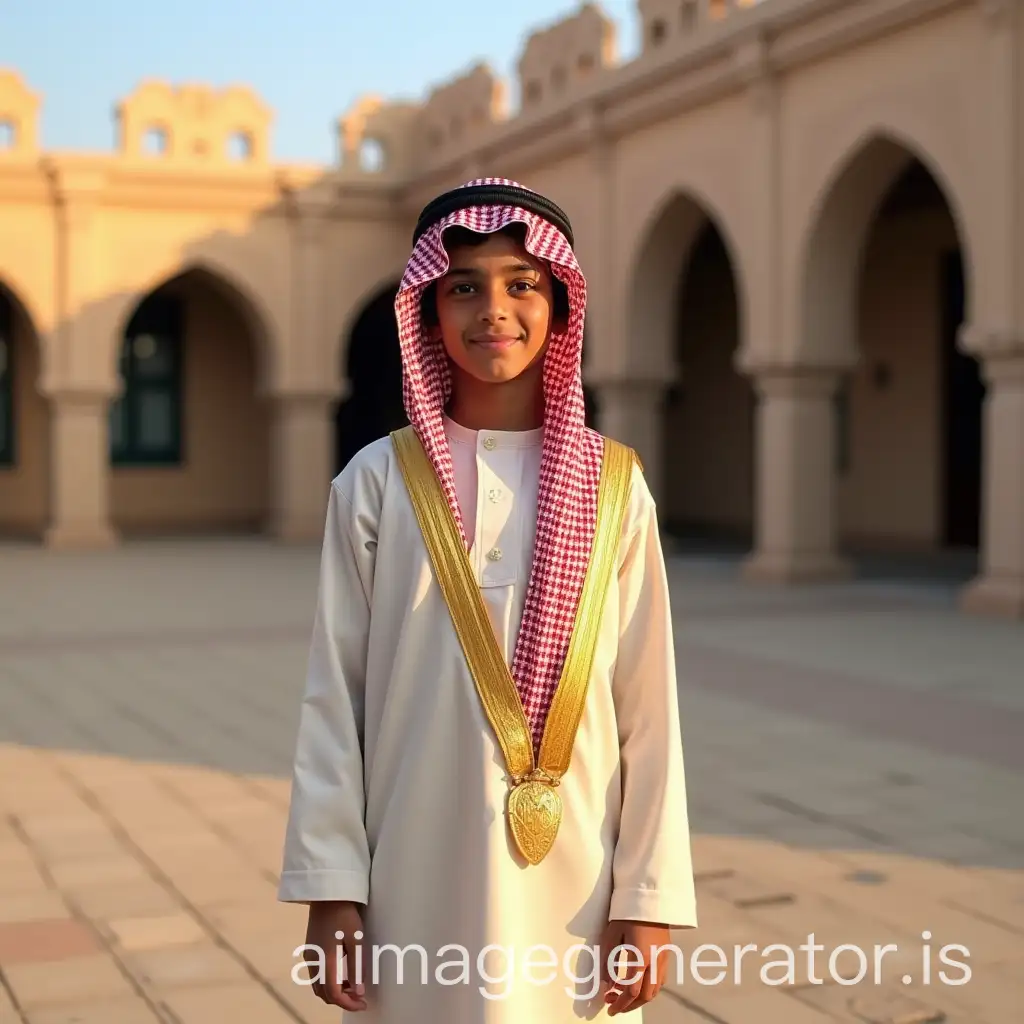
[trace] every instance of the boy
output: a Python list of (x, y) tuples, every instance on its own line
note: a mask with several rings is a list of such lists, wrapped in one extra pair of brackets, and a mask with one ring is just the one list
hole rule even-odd
[[(309, 904), (307, 954), (318, 997), (379, 1024), (563, 1024), (585, 1017), (638, 1011), (656, 994), (671, 965), (669, 928), (696, 925), (668, 590), (653, 501), (631, 453), (585, 427), (580, 363), (586, 295), (566, 215), (547, 199), (504, 179), (482, 179), (444, 194), (424, 208), (396, 303), (409, 427), (364, 448), (331, 484), (314, 632), (299, 734), (279, 898)], [(622, 943), (636, 948), (623, 968), (613, 950)], [(603, 1003), (594, 968), (605, 978)], [(625, 982), (612, 984), (609, 962)]]

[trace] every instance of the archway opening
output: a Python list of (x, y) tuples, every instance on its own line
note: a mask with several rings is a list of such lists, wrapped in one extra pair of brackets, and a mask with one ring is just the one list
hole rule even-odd
[(402, 364), (394, 305), (398, 289), (398, 281), (381, 288), (363, 307), (353, 323), (343, 349), (349, 396), (338, 405), (336, 416), (336, 447), (335, 470), (339, 473), (360, 450), (374, 441), (407, 424), (402, 391)]
[(663, 416), (663, 471), (662, 522), (681, 546), (737, 552), (748, 549), (752, 537), (754, 516), (754, 395), (749, 381), (736, 370), (735, 360), (741, 337), (741, 306), (737, 277), (726, 240), (715, 221), (688, 198), (681, 209), (667, 215), (678, 223), (669, 242), (682, 255), (664, 262), (676, 272), (665, 284), (672, 301), (662, 314), (668, 319), (671, 362), (680, 373), (668, 390)]
[(111, 515), (115, 527), (124, 535), (255, 532), (266, 528), (270, 503), (270, 415), (260, 391), (267, 348), (266, 326), (247, 298), (222, 277), (204, 269), (189, 269), (145, 296), (131, 313), (121, 338), (119, 367), (123, 390), (110, 409)]
[[(957, 334), (965, 316), (967, 269), (956, 219), (941, 184), (921, 160), (890, 141), (867, 148), (876, 169), (889, 169), (869, 216), (859, 259), (853, 266), (853, 341), (858, 360), (838, 394), (838, 515), (841, 544), (861, 559), (881, 555), (894, 567), (900, 557), (913, 561), (923, 555), (932, 568), (952, 569), (958, 577), (973, 574), (980, 531), (981, 506), (983, 385), (977, 362), (957, 349)], [(856, 247), (856, 233), (834, 242)]]
[(41, 355), (38, 335), (28, 312), (12, 290), (0, 282), (0, 536), (39, 540), (47, 527), (49, 504), (49, 419), (46, 401), (38, 389), (41, 367)]

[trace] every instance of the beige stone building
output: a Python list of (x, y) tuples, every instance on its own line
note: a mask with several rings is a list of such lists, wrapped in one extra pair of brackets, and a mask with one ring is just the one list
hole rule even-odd
[(783, 581), (826, 579), (847, 572), (846, 551), (978, 550), (978, 576), (964, 591), (965, 607), (1024, 618), (1024, 18), (1019, 0), (638, 0), (643, 53), (619, 62), (612, 24), (592, 4), (529, 37), (521, 56), (515, 111), (506, 86), (480, 65), (414, 103), (367, 99), (339, 120), (336, 167), (280, 166), (269, 159), (273, 115), (249, 90), (144, 83), (118, 106), (119, 143), (113, 153), (42, 153), (37, 138), (44, 105), (15, 69), (0, 73), (0, 532), (59, 547), (108, 545), (133, 535), (261, 529), (283, 539), (319, 538), (328, 479), (356, 449), (402, 421), (400, 375), (391, 303), (419, 208), (438, 191), (478, 175), (510, 176), (552, 196), (570, 212), (590, 287), (586, 372), (600, 428), (637, 446), (670, 529), (749, 545), (748, 576)]

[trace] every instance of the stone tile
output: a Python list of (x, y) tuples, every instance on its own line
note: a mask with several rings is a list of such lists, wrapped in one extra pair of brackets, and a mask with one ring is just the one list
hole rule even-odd
[(6, 1024), (15, 1024), (22, 1019), (19, 1013), (11, 999), (4, 985), (0, 981), (0, 1020)]
[(889, 934), (909, 936), (914, 946), (920, 950), (927, 941), (935, 951), (947, 943), (964, 945), (970, 950), (972, 961), (980, 963), (1004, 962), (1019, 954), (1024, 940), (1021, 933), (937, 901), (923, 901), (911, 893), (896, 888), (881, 892), (868, 887), (860, 894), (856, 910), (889, 929)]
[(741, 909), (792, 902), (798, 898), (797, 887), (784, 881), (778, 881), (764, 874), (757, 874), (740, 870), (717, 877), (712, 873), (706, 880), (697, 880), (699, 891), (709, 893)]
[[(187, 834), (192, 835), (194, 842), (162, 845), (154, 848), (151, 856), (167, 873), (175, 877), (208, 873), (211, 869), (222, 874), (237, 873), (250, 876), (254, 873), (252, 867), (237, 849), (205, 823), (195, 821)], [(150, 837), (146, 836), (141, 840), (144, 844)]]
[(91, 831), (78, 833), (49, 833), (33, 838), (33, 846), (38, 854), (48, 865), (62, 863), (93, 860), (105, 857), (115, 859), (124, 855), (124, 848), (114, 835), (107, 831)]
[(1007, 890), (1003, 891), (986, 886), (975, 889), (951, 894), (941, 902), (970, 915), (999, 924), (1021, 935), (1024, 948), (1024, 894)]
[(787, 993), (765, 989), (751, 991), (746, 989), (736, 990), (718, 986), (700, 988), (693, 986), (684, 994), (687, 1002), (708, 1014), (718, 1024), (835, 1024), (834, 1019), (826, 1013), (813, 1006), (799, 1002)]
[(93, 931), (81, 922), (67, 917), (10, 923), (0, 923), (0, 965), (62, 961), (96, 952), (101, 947)]
[(128, 997), (51, 1007), (43, 1007), (29, 1012), (26, 1024), (158, 1024), (162, 1019), (142, 998), (132, 996)]
[(104, 925), (103, 929), (120, 949), (128, 951), (154, 950), (209, 941), (209, 936), (191, 915), (184, 913), (176, 914), (111, 920)]
[(273, 883), (251, 869), (244, 871), (225, 871), (219, 866), (207, 865), (206, 871), (192, 871), (173, 876), (173, 885), (191, 905), (204, 908), (222, 904), (236, 904), (258, 906), (271, 902), (275, 896)]
[(23, 814), (19, 816), (19, 825), (31, 842), (48, 838), (90, 838), (98, 835), (107, 838), (113, 838), (107, 825), (101, 818), (79, 801), (79, 808), (74, 814), (63, 810), (56, 813), (48, 811), (31, 814)]
[(67, 1004), (87, 1004), (94, 1001), (129, 998), (135, 994), (129, 982), (121, 972), (113, 959), (108, 954), (93, 954), (59, 962), (4, 965), (4, 973), (20, 1005), (29, 1012), (39, 1008)]
[(12, 894), (0, 895), (0, 924), (50, 920), (69, 916), (67, 905), (58, 893), (52, 890), (30, 890), (18, 895)]
[(883, 986), (852, 986), (844, 987), (833, 985), (809, 987), (796, 992), (794, 998), (807, 1006), (828, 1014), (830, 1019), (847, 1024), (1001, 1024), (997, 1021), (978, 1019), (952, 1001), (949, 989), (939, 986), (903, 985), (898, 982)]
[(163, 992), (171, 989), (226, 985), (249, 980), (250, 976), (238, 960), (223, 948), (208, 941), (183, 947), (125, 953), (124, 962), (131, 975), (146, 989)]
[(25, 868), (33, 866), (34, 860), (31, 849), (22, 842), (12, 829), (4, 829), (0, 834), (0, 871), (5, 872), (9, 869)]
[(51, 785), (40, 782), (30, 782), (22, 778), (22, 786), (11, 782), (8, 787), (0, 792), (0, 802), (14, 817), (38, 813), (41, 808), (52, 814), (66, 814), (73, 815), (81, 812), (81, 800), (64, 779), (57, 779)]
[(34, 863), (27, 863), (19, 862), (6, 865), (0, 865), (0, 903), (6, 896), (13, 895), (40, 892), (44, 892), (50, 887), (48, 882)]
[[(1024, 1007), (1024, 948), (1014, 964), (994, 968), (976, 967), (966, 984), (959, 984), (946, 988), (947, 997), (979, 1024), (1003, 1024), (1010, 1019), (1009, 1013), (1015, 1012), (1019, 1015)], [(963, 974), (958, 970), (951, 973), (950, 981), (962, 981)], [(934, 987), (942, 988), (941, 984)]]
[[(270, 978), (267, 982), (277, 996), (287, 1004), (298, 1018), (306, 1024), (338, 1024), (340, 1011), (335, 1007), (325, 1006), (312, 992), (308, 986), (296, 984), (291, 980)], [(684, 1020), (678, 1024), (690, 1024)], [(699, 1024), (708, 1024), (705, 1020)]]
[(192, 863), (215, 858), (225, 849), (223, 840), (210, 831), (194, 824), (188, 828), (177, 831), (157, 832), (139, 829), (125, 825), (134, 842), (148, 859), (161, 866)]
[(218, 904), (202, 909), (202, 916), (209, 926), (224, 936), (239, 935), (258, 935), (266, 932), (303, 936), (306, 928), (308, 912), (307, 907), (297, 904), (280, 903), (272, 900), (260, 905), (234, 904)]
[(274, 934), (263, 932), (252, 935), (235, 934), (231, 936), (225, 936), (225, 940), (237, 954), (261, 976), (268, 979), (287, 978), (291, 977), (294, 968), (302, 963), (302, 955), (296, 955), (296, 949), (303, 944), (304, 931), (299, 933)]
[[(213, 1021), (243, 1021), (247, 1024), (294, 1024), (293, 1018), (267, 990), (252, 980), (244, 985), (219, 986), (206, 989), (184, 989), (164, 994), (161, 1002), (168, 1007), (180, 1024), (209, 1024)], [(335, 1021), (340, 1017), (340, 1011), (335, 1010)]]
[(255, 778), (250, 780), (250, 783), (261, 791), (271, 804), (281, 809), (286, 809), (290, 799), (291, 782), (287, 779)]
[[(873, 976), (876, 962), (882, 979), (916, 966), (920, 961), (922, 942), (919, 931), (906, 924), (878, 919), (869, 915), (860, 901), (849, 905), (835, 903), (810, 892), (803, 892), (794, 903), (770, 905), (747, 909), (746, 913), (762, 927), (785, 936), (798, 935), (800, 945), (813, 943), (824, 948), (813, 953), (816, 976), (823, 979), (828, 977), (830, 956), (840, 947), (852, 945), (865, 954)], [(848, 970), (856, 971), (859, 965), (853, 954), (844, 954), (836, 963), (836, 974), (844, 976)], [(801, 953), (798, 962), (806, 965), (808, 953)], [(886, 947), (897, 947), (886, 952), (880, 961), (875, 960)]]
[(94, 885), (135, 881), (149, 877), (145, 867), (137, 860), (127, 855), (122, 854), (116, 856), (100, 857), (80, 860), (60, 861), (48, 867), (55, 882), (59, 887), (74, 890)]
[(708, 1024), (708, 1018), (702, 1014), (699, 1014), (663, 989), (659, 995), (643, 1008), (643, 1024)]
[(86, 917), (97, 921), (107, 921), (119, 918), (176, 913), (181, 908), (178, 900), (157, 882), (149, 880), (138, 882), (126, 882), (78, 887), (73, 890), (68, 890), (67, 897)]

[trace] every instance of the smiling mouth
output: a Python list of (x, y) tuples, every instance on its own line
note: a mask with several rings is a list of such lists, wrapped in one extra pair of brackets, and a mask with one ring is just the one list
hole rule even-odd
[(505, 349), (517, 343), (520, 339), (515, 337), (507, 336), (487, 336), (469, 339), (472, 344), (492, 349)]

